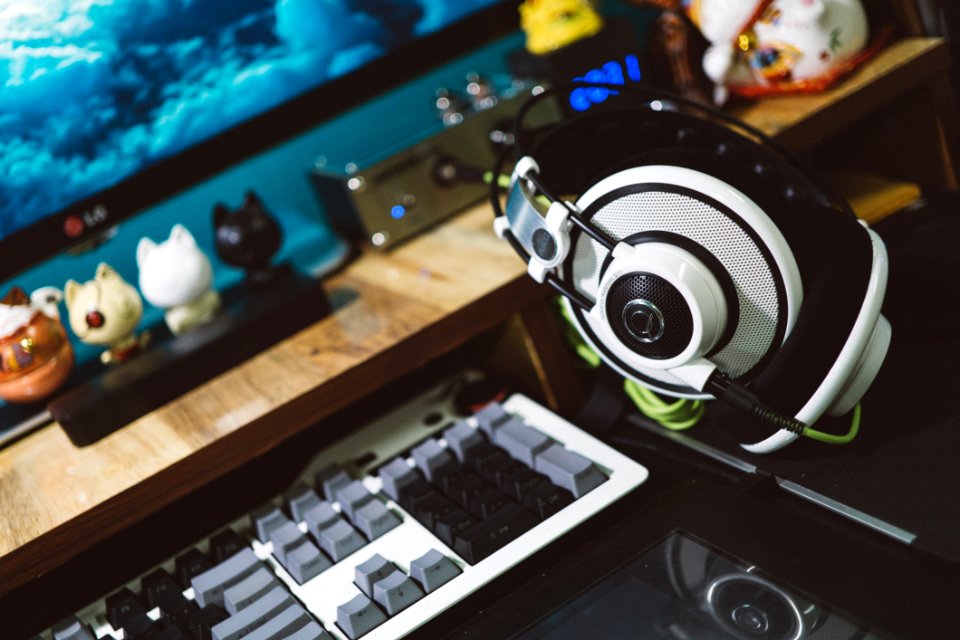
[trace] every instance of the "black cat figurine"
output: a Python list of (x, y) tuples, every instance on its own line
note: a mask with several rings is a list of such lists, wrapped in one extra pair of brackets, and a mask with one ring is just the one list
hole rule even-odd
[(278, 224), (271, 214), (267, 211), (259, 197), (254, 192), (248, 191), (241, 207), (232, 211), (220, 202), (215, 205), (213, 213), (216, 250), (220, 258), (229, 265), (245, 269), (247, 273), (247, 280), (252, 283), (265, 282), (271, 278), (272, 270), (269, 265), (271, 258), (281, 245), (282, 233)]

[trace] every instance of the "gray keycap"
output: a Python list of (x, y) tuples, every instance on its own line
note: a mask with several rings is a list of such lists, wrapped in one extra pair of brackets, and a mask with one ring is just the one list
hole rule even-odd
[(477, 420), (479, 428), (491, 438), (496, 429), (503, 424), (508, 421), (511, 417), (499, 403), (491, 402), (479, 411), (474, 414), (474, 418)]
[(261, 567), (245, 579), (224, 591), (223, 599), (225, 608), (231, 615), (235, 614), (251, 603), (264, 595), (279, 583), (275, 576), (265, 567)]
[(378, 474), (383, 484), (383, 491), (394, 500), (399, 500), (399, 489), (415, 481), (420, 477), (414, 468), (407, 464), (405, 460), (401, 458), (396, 458), (380, 468)]
[(472, 447), (483, 443), (484, 439), (480, 431), (472, 427), (464, 420), (460, 420), (454, 426), (442, 431), (448, 446), (455, 454), (460, 461), (464, 461), (466, 451)]
[(304, 627), (298, 631), (288, 636), (286, 640), (332, 640), (332, 638), (318, 623), (311, 621)]
[(290, 521), (274, 503), (268, 503), (251, 512), (250, 517), (253, 528), (256, 530), (258, 539), (265, 544), (270, 538), (270, 532)]
[(461, 570), (455, 563), (436, 549), (432, 549), (422, 556), (412, 561), (410, 569), (411, 577), (421, 585), (428, 594), (460, 574)]
[(333, 565), (310, 540), (305, 540), (302, 544), (294, 549), (288, 554), (286, 568), (299, 584), (303, 584)]
[(351, 640), (354, 640), (367, 633), (387, 620), (386, 615), (366, 596), (358, 593), (353, 599), (337, 608), (337, 624)]
[(532, 468), (535, 462), (536, 455), (549, 447), (553, 442), (549, 437), (537, 430), (516, 420), (510, 420), (497, 429), (494, 436), (494, 442), (505, 450), (515, 459)]
[(336, 522), (340, 520), (340, 515), (329, 503), (324, 501), (304, 513), (304, 520), (308, 527), (309, 532), (316, 538), (319, 538), (320, 531), (332, 525)]
[(448, 464), (455, 463), (455, 459), (453, 455), (450, 451), (443, 447), (434, 439), (428, 439), (416, 447), (411, 450), (411, 454), (417, 466), (427, 479), (432, 482), (434, 472), (438, 469)]
[(337, 490), (353, 481), (353, 479), (338, 465), (329, 465), (315, 475), (315, 485), (318, 491), (322, 491), (324, 497), (328, 500), (334, 500)]
[(306, 541), (306, 537), (293, 522), (288, 521), (270, 533), (270, 540), (273, 544), (273, 554), (282, 565), (286, 566), (287, 553)]
[(52, 631), (54, 640), (96, 640), (96, 637), (87, 625), (83, 624), (79, 619), (74, 616), (61, 621), (52, 627)]
[(375, 554), (370, 558), (355, 568), (355, 584), (369, 597), (373, 597), (373, 584), (398, 570), (396, 566), (379, 554)]
[(321, 549), (329, 555), (336, 563), (366, 545), (366, 541), (356, 530), (343, 520), (340, 520), (331, 526), (320, 531), (317, 541)]
[(566, 449), (558, 444), (554, 444), (536, 456), (535, 471), (546, 475), (556, 485), (566, 489), (572, 493), (575, 498), (579, 498), (606, 481), (606, 476), (588, 459), (581, 455)]
[(280, 585), (270, 590), (267, 594), (253, 602), (236, 614), (217, 624), (211, 630), (212, 640), (237, 640), (248, 635), (253, 631), (268, 622), (295, 602), (287, 590)]
[(424, 593), (417, 584), (401, 571), (397, 570), (374, 584), (373, 588), (375, 601), (385, 609), (388, 615), (395, 615), (423, 597)]
[(399, 516), (387, 509), (386, 505), (378, 499), (374, 499), (357, 509), (354, 514), (353, 521), (356, 527), (371, 541), (378, 538), (401, 523)]
[(320, 504), (321, 500), (314, 490), (299, 482), (294, 488), (285, 494), (293, 519), (301, 522), (304, 518), (304, 513)]
[(352, 520), (354, 512), (356, 509), (375, 498), (358, 479), (337, 489), (336, 499), (340, 506), (342, 512)]
[(277, 615), (248, 635), (244, 636), (244, 640), (284, 640), (292, 634), (307, 625), (311, 620), (309, 615), (298, 603), (286, 608)]
[(194, 589), (195, 599), (201, 607), (211, 603), (223, 605), (223, 594), (226, 589), (235, 585), (251, 575), (263, 565), (251, 549), (245, 548), (218, 565), (194, 577), (191, 581), (191, 585)]

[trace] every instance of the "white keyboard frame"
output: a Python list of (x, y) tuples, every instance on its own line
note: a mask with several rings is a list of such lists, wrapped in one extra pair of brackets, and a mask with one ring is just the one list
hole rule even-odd
[[(248, 540), (256, 554), (334, 639), (349, 640), (336, 624), (336, 609), (362, 591), (353, 583), (355, 567), (378, 553), (409, 575), (410, 562), (435, 548), (454, 561), (463, 573), (361, 637), (365, 640), (390, 640), (402, 638), (461, 601), (642, 484), (648, 477), (647, 469), (521, 394), (515, 394), (502, 404), (506, 410), (574, 452), (589, 458), (609, 477), (607, 481), (473, 566), (465, 561), (381, 491), (381, 481), (374, 475), (378, 468), (430, 436), (442, 439), (441, 431), (459, 418), (445, 392), (451, 387), (449, 382), (435, 387), (318, 453), (298, 478), (313, 487), (313, 474), (331, 464), (339, 464), (387, 503), (388, 508), (402, 517), (401, 524), (337, 563), (303, 585), (299, 585), (272, 555), (272, 543), (261, 543), (256, 538), (247, 515), (228, 525)], [(98, 639), (113, 631), (106, 617), (102, 598), (76, 614), (93, 628)], [(175, 555), (195, 547), (208, 551), (208, 538), (220, 528)], [(139, 594), (139, 578), (124, 585)], [(172, 573), (174, 566), (173, 557), (160, 565)], [(147, 613), (152, 619), (159, 619), (159, 608)], [(49, 629), (41, 637), (53, 639)], [(192, 588), (183, 593), (192, 600)], [(306, 535), (306, 524), (297, 524)], [(272, 502), (282, 504), (279, 495)], [(424, 419), (433, 414), (429, 425)], [(474, 418), (467, 419), (476, 428)]]

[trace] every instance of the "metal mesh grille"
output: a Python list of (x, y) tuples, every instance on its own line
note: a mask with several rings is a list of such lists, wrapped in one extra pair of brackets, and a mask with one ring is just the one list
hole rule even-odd
[[(617, 240), (642, 231), (657, 230), (671, 232), (688, 237), (714, 254), (729, 273), (736, 287), (740, 308), (740, 323), (729, 344), (711, 359), (730, 375), (736, 377), (748, 371), (761, 359), (775, 337), (779, 306), (774, 276), (755, 242), (732, 220), (710, 205), (687, 195), (660, 191), (649, 191), (625, 195), (610, 202), (598, 210), (592, 219), (595, 225)], [(589, 297), (596, 298), (599, 270), (606, 253), (601, 245), (582, 233), (575, 247), (573, 280), (576, 286)], [(677, 385), (686, 386), (679, 379), (661, 370), (639, 368), (641, 372), (654, 379)]]
[[(686, 301), (678, 290), (664, 279), (650, 274), (631, 274), (621, 278), (612, 285), (607, 296), (607, 313), (611, 323), (611, 327), (618, 338), (635, 352), (645, 357), (662, 360), (677, 356), (688, 346), (692, 338), (693, 328), (692, 316)], [(622, 313), (627, 304), (635, 300), (646, 300), (652, 302), (663, 315), (663, 335), (654, 342), (645, 343), (635, 338), (623, 322)]]

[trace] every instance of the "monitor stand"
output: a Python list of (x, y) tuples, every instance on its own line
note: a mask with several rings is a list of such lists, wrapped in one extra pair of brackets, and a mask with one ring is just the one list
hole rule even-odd
[(155, 340), (144, 353), (73, 387), (53, 399), (48, 406), (49, 413), (63, 428), (74, 444), (84, 446), (96, 441), (322, 318), (329, 313), (329, 305), (319, 280), (301, 275), (286, 264), (272, 270), (269, 278), (241, 283), (223, 293), (223, 305), (215, 318), (178, 336), (173, 336), (165, 329), (154, 332)]

